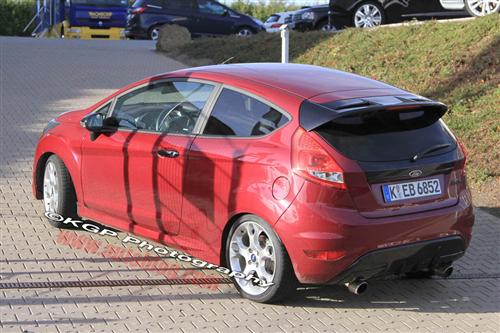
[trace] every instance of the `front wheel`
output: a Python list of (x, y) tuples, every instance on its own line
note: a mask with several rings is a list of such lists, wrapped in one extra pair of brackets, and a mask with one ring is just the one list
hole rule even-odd
[(361, 3), (355, 10), (353, 16), (353, 26), (361, 28), (369, 28), (385, 24), (385, 15), (382, 8), (379, 4), (375, 2), (370, 1)]
[(336, 29), (333, 25), (329, 25), (327, 20), (326, 22), (321, 22), (318, 26), (317, 30), (323, 31), (326, 32), (332, 32), (336, 31)]
[[(43, 200), (45, 212), (58, 214), (65, 218), (70, 217), (77, 217), (76, 196), (69, 172), (61, 159), (55, 155), (51, 155), (47, 160), (45, 166), (43, 180)], [(58, 228), (63, 227), (63, 224), (52, 219), (48, 219), (50, 224)]]
[(472, 16), (480, 17), (499, 12), (500, 6), (500, 0), (465, 0), (465, 7), (468, 13)]
[[(233, 278), (235, 286), (243, 297), (262, 303), (272, 303), (283, 299), (295, 290), (296, 280), (289, 257), (282, 243), (270, 226), (260, 218), (252, 215), (246, 215), (237, 220), (231, 227), (226, 244), (226, 260), (231, 271), (242, 273), (253, 278)], [(271, 286), (260, 286), (271, 282)], [(254, 278), (259, 278), (258, 282)]]

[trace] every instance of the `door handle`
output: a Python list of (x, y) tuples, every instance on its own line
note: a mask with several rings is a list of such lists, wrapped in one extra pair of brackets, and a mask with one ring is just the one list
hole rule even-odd
[(157, 155), (158, 155), (161, 157), (175, 158), (179, 156), (179, 152), (175, 150), (169, 150), (161, 149), (157, 151)]

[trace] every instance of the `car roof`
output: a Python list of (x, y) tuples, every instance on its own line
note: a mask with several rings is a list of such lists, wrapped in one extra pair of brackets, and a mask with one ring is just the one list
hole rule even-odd
[(394, 90), (394, 93), (401, 93), (402, 90), (381, 82), (354, 74), (313, 65), (295, 64), (271, 63), (247, 63), (243, 64), (231, 64), (207, 66), (184, 69), (166, 74), (169, 76), (182, 76), (203, 79), (212, 80), (224, 83), (231, 84), (243, 81), (262, 87), (270, 87), (282, 90), (307, 99), (324, 94), (344, 91), (377, 89)]

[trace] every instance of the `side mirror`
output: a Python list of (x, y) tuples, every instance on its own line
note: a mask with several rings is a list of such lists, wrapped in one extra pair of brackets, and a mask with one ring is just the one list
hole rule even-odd
[(224, 9), (221, 15), (224, 16), (228, 16), (229, 15), (229, 11), (226, 9)]
[(118, 126), (116, 119), (112, 117), (106, 118), (101, 114), (97, 113), (88, 116), (83, 119), (82, 123), (85, 128), (92, 133), (92, 141), (96, 139), (99, 134), (104, 133), (112, 133), (116, 131)]
[(100, 132), (101, 128), (102, 130), (104, 126), (104, 119), (103, 115), (99, 114), (95, 113), (97, 114), (92, 114), (87, 117), (83, 120), (83, 124), (85, 128), (91, 132)]

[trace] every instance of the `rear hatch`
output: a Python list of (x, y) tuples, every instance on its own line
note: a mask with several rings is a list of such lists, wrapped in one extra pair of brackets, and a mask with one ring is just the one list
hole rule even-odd
[(301, 126), (307, 130), (316, 132), (338, 153), (357, 163), (358, 168), (346, 168), (344, 175), (346, 184), (355, 205), (361, 215), (370, 218), (393, 216), (419, 212), (457, 205), (460, 179), (464, 161), (464, 156), (454, 137), (440, 118), (444, 115), (447, 109), (445, 105), (417, 96), (409, 94), (394, 96), (382, 96), (339, 100), (331, 102), (316, 103), (310, 100), (303, 103), (300, 114)]

